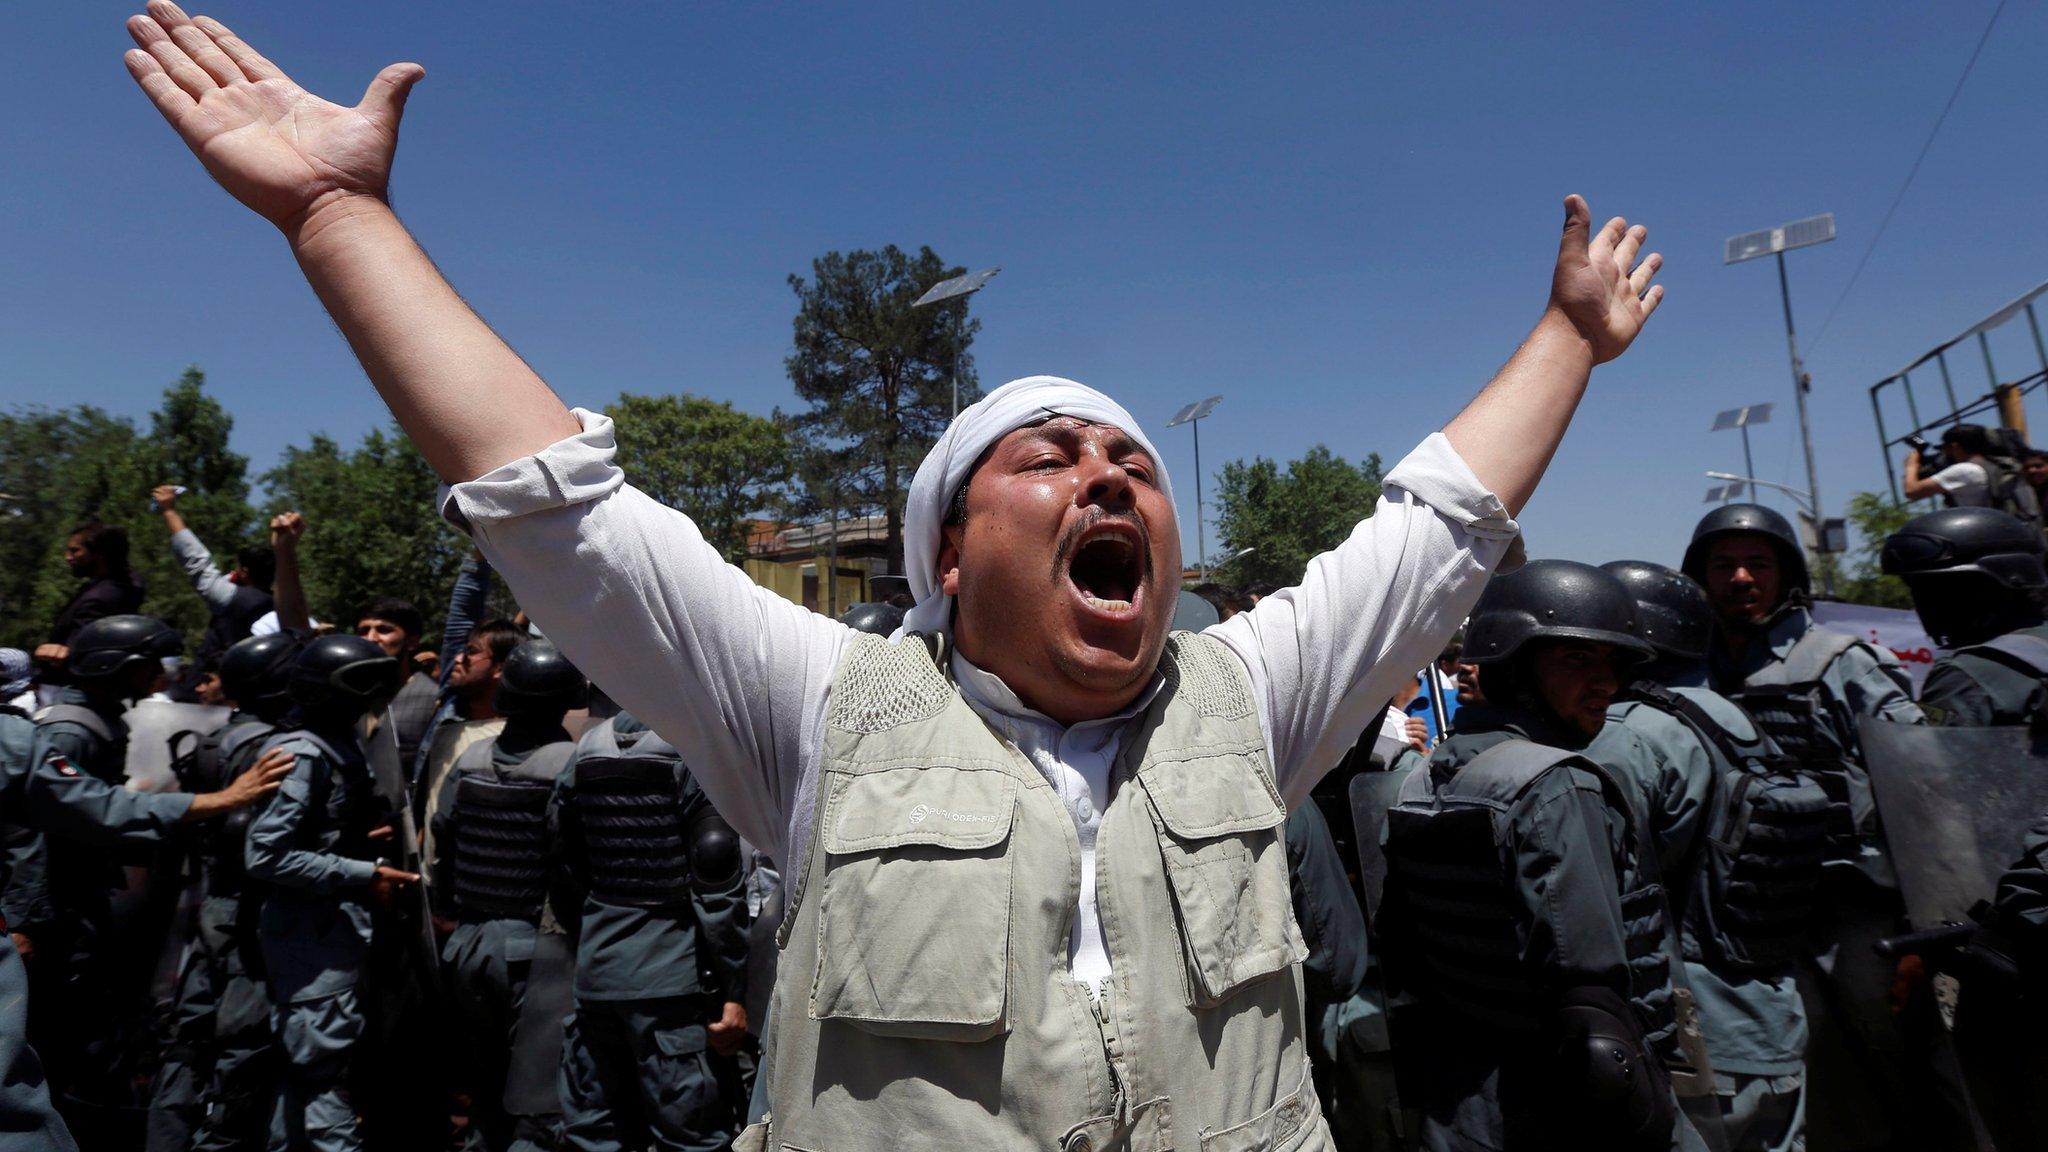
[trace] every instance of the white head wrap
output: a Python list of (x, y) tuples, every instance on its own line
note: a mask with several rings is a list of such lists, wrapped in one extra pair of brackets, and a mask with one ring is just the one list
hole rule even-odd
[(1080, 383), (1052, 376), (1030, 376), (1006, 383), (958, 414), (919, 466), (907, 497), (904, 535), (904, 566), (916, 604), (896, 633), (950, 631), (953, 598), (939, 590), (937, 561), (942, 542), (942, 527), (957, 490), (964, 483), (985, 450), (1011, 432), (1054, 416), (1068, 416), (1121, 429), (1151, 457), (1158, 485), (1172, 507), (1172, 493), (1164, 461), (1132, 416), (1122, 407), (1099, 392)]

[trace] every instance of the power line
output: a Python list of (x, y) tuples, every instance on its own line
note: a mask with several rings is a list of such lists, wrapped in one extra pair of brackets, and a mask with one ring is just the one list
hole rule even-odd
[(1998, 0), (1982, 34), (1947, 100), (1871, 239), (1861, 256), (1850, 279), (1831, 308), (1808, 350), (1810, 354), (1819, 348), (1842, 305), (1856, 285), (1895, 213), (1915, 178), (1952, 109), (1955, 105), (2007, 1)]

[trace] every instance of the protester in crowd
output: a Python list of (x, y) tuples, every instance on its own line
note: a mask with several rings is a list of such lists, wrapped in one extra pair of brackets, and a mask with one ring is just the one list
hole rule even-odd
[(1188, 590), (1205, 600), (1216, 609), (1219, 620), (1226, 620), (1251, 606), (1239, 592), (1227, 586), (1213, 582), (1202, 582)]
[(413, 657), (422, 645), (425, 628), (424, 616), (410, 602), (394, 597), (378, 597), (357, 613), (356, 636), (373, 641), (405, 671), (405, 679), (395, 695), (385, 705), (380, 723), (393, 725), (401, 766), (413, 765), (439, 702), (439, 687), (432, 678), (414, 668)]
[(77, 527), (67, 538), (64, 557), (70, 573), (84, 581), (59, 612), (49, 633), (49, 641), (35, 649), (35, 661), (44, 668), (43, 681), (53, 685), (63, 682), (68, 641), (83, 626), (102, 617), (139, 612), (145, 592), (129, 567), (129, 541), (126, 529), (94, 521)]
[(269, 532), (275, 568), (273, 595), (275, 608), (272, 614), (257, 621), (251, 632), (260, 635), (281, 631), (303, 637), (319, 633), (323, 627), (311, 617), (300, 571), (298, 544), (308, 527), (305, 517), (297, 511), (288, 511), (271, 517)]
[[(686, 517), (622, 483), (608, 419), (572, 412), (447, 286), (383, 201), (403, 98), (423, 71), (394, 65), (352, 111), (307, 96), (227, 29), (158, 0), (131, 22), (130, 72), (222, 185), (289, 233), (301, 265), (423, 456), (453, 487), (447, 503), (562, 649), (630, 710), (692, 753), (692, 770), (733, 826), (791, 867), (790, 913), (767, 1054), (772, 1126), (748, 1140), (818, 1148), (853, 1133), (915, 1131), (928, 1144), (1104, 1145), (1132, 1137), (1184, 1146), (1256, 1122), (1263, 1143), (1327, 1146), (1308, 1071), (1281, 823), (1403, 681), (1435, 655), (1518, 534), (1512, 518), (1533, 493), (1597, 364), (1623, 353), (1661, 299), (1655, 254), (1637, 262), (1645, 231), (1616, 218), (1595, 232), (1583, 200), (1569, 198), (1548, 304), (1530, 337), (1477, 399), (1387, 476), (1378, 507), (1294, 589), (1202, 634), (1166, 635), (1182, 564), (1172, 494), (1157, 454), (1127, 412), (1096, 391), (1048, 377), (1014, 381), (963, 411), (917, 471), (907, 507), (905, 565), (918, 601), (904, 624), (934, 645), (860, 635), (765, 592), (720, 557)], [(1076, 997), (1083, 990), (1135, 1025), (1111, 1036)], [(1110, 765), (1129, 769), (1112, 797)], [(289, 126), (261, 110), (291, 108)]]
[(2019, 457), (2023, 480), (2033, 491), (2035, 505), (2048, 510), (2048, 450), (2030, 448)]
[(437, 710), (429, 731), (430, 739), (411, 783), (419, 825), (428, 831), (429, 839), (444, 784), (457, 758), (480, 742), (496, 739), (504, 727), (504, 719), (495, 703), (505, 663), (527, 636), (513, 621), (494, 617), (467, 628), (466, 645), (454, 661), (444, 691), (444, 704)]
[[(492, 631), (514, 633), (513, 639), (496, 638), (481, 648), (471, 645), (472, 636), (488, 614), (492, 572), (488, 563), (474, 548), (458, 570), (442, 626), (442, 649), (436, 660), (434, 677), (439, 686), (439, 698), (420, 744), (419, 757), (403, 765), (413, 782), (425, 779), (438, 732), (450, 720), (487, 720), (496, 716), (492, 703), (498, 665), (525, 630), (514, 621), (491, 620)], [(440, 773), (435, 772), (435, 783), (423, 786), (423, 795), (436, 796)]]
[(252, 545), (238, 551), (234, 568), (224, 576), (215, 564), (211, 552), (189, 527), (177, 507), (180, 488), (165, 483), (152, 490), (152, 498), (168, 529), (173, 553), (212, 616), (197, 653), (201, 661), (216, 658), (235, 642), (251, 635), (257, 621), (274, 611), (272, 587), (276, 565), (276, 551), (267, 544)]

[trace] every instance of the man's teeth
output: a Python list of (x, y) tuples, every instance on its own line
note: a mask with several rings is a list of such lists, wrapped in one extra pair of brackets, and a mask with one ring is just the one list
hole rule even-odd
[(1107, 612), (1120, 612), (1129, 610), (1132, 606), (1132, 601), (1127, 600), (1104, 599), (1084, 592), (1083, 597), (1090, 606)]

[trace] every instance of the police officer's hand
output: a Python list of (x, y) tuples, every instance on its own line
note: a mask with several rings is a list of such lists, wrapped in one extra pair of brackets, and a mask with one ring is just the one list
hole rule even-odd
[(1423, 755), (1430, 753), (1428, 723), (1420, 717), (1410, 716), (1405, 719), (1405, 726), (1408, 743)]
[(9, 933), (13, 945), (24, 962), (29, 962), (34, 960), (36, 952), (34, 943), (31, 937), (19, 931), (13, 931)]
[(1611, 360), (1626, 350), (1663, 297), (1663, 287), (1649, 284), (1663, 261), (1660, 254), (1652, 253), (1638, 264), (1635, 259), (1648, 232), (1644, 225), (1631, 226), (1616, 216), (1589, 238), (1590, 210), (1584, 198), (1572, 194), (1565, 200), (1566, 220), (1554, 273), (1549, 309), (1566, 320), (1586, 343), (1596, 364)]
[(184, 818), (189, 821), (209, 818), (250, 806), (260, 799), (276, 791), (292, 770), (296, 758), (284, 750), (274, 748), (264, 753), (254, 764), (225, 787), (215, 792), (196, 795)]
[(348, 202), (364, 197), (384, 199), (406, 95), (425, 70), (413, 63), (389, 65), (372, 81), (358, 106), (345, 107), (314, 97), (218, 22), (204, 16), (195, 21), (168, 0), (149, 0), (146, 15), (131, 16), (126, 26), (139, 47), (124, 58), (131, 75), (209, 172), (235, 198), (288, 233), (304, 226), (318, 209), (350, 207)]
[(151, 491), (151, 497), (160, 512), (171, 512), (175, 507), (179, 491), (178, 486), (165, 484), (154, 487)]
[(721, 1016), (708, 1025), (708, 1046), (720, 1056), (730, 1056), (740, 1048), (747, 1033), (748, 1019), (744, 1004), (728, 1001), (723, 1004)]
[(369, 885), (370, 895), (382, 906), (389, 907), (394, 903), (401, 890), (421, 880), (418, 874), (378, 864)]
[(51, 666), (61, 666), (68, 660), (68, 645), (53, 643), (44, 643), (35, 649), (33, 655), (35, 660), (40, 663)]
[(294, 548), (306, 529), (305, 517), (297, 511), (289, 511), (273, 517), (270, 522), (270, 540), (274, 549), (283, 550)]

